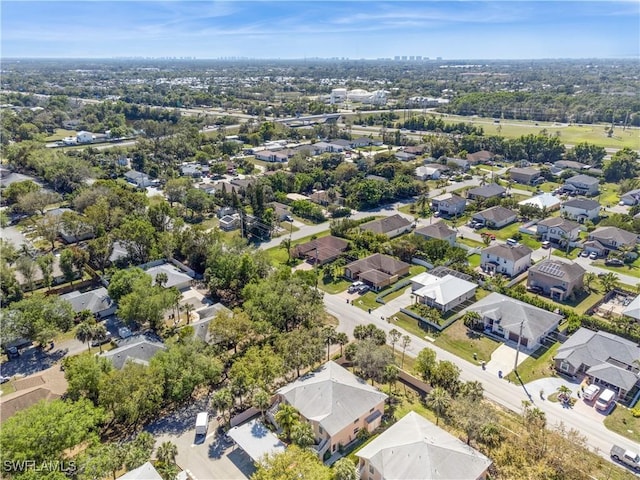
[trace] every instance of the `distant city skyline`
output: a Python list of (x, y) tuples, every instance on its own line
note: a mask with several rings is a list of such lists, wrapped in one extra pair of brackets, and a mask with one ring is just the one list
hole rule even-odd
[(1, 54), (3, 58), (28, 57), (41, 58), (190, 57), (201, 59), (231, 58), (276, 59), (328, 58), (372, 59), (419, 56), (423, 58), (466, 59), (611, 58), (638, 58), (640, 54), (640, 3), (636, 1), (533, 1), (519, 0), (482, 1), (360, 1), (356, 0), (306, 1), (285, 0), (281, 1), (118, 1), (106, 2), (89, 0), (84, 2), (64, 1), (2, 1)]

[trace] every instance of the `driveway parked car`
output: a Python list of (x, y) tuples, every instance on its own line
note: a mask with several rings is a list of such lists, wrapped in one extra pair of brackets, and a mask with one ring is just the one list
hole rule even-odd
[(598, 258), (598, 254), (595, 252), (591, 252), (589, 255), (589, 259), (594, 260), (596, 260)]
[(585, 258), (589, 256), (589, 252), (588, 252), (585, 250), (583, 250), (580, 254), (581, 257), (585, 257)]

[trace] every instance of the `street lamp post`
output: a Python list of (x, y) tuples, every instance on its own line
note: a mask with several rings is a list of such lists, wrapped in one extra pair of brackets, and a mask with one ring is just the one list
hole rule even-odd
[(517, 375), (518, 358), (520, 350), (521, 341), (522, 333), (523, 329), (524, 319), (520, 322), (520, 327), (517, 346), (516, 355), (514, 365), (514, 370)]

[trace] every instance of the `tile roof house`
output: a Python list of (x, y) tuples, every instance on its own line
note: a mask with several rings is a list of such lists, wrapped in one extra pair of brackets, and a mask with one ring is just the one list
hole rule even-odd
[(614, 389), (618, 394), (618, 398), (624, 403), (629, 403), (636, 395), (640, 387), (640, 367), (635, 362), (640, 356), (640, 346), (630, 341), (610, 333), (600, 331), (596, 332), (585, 328), (579, 328), (569, 339), (560, 346), (554, 358), (554, 365), (557, 370), (568, 375), (576, 375), (584, 372), (590, 379), (592, 383)]
[(454, 216), (462, 214), (464, 212), (466, 205), (466, 200), (460, 196), (450, 193), (447, 193), (431, 198), (431, 209), (438, 212), (442, 215), (449, 216)]
[(393, 238), (397, 236), (410, 231), (412, 227), (413, 223), (397, 213), (396, 214), (391, 216), (378, 219), (362, 224), (358, 227), (363, 231), (370, 231), (374, 233), (387, 235), (389, 238)]
[(364, 480), (375, 479), (423, 479), (440, 480), (463, 479), (484, 480), (493, 461), (484, 455), (413, 411), (406, 415), (372, 441), (359, 450), (356, 454), (359, 458), (358, 470), (360, 478)]
[(294, 258), (304, 258), (310, 263), (315, 263), (316, 261), (319, 266), (334, 261), (344, 252), (348, 249), (349, 243), (344, 239), (329, 235), (330, 236), (321, 237), (302, 244), (296, 245), (291, 253)]
[(111, 361), (116, 369), (121, 370), (129, 360), (130, 361), (144, 365), (148, 365), (150, 360), (158, 351), (166, 349), (165, 345), (159, 342), (150, 339), (142, 335), (138, 335), (127, 338), (118, 342), (118, 347), (109, 351), (103, 352), (102, 355)]
[(314, 449), (321, 459), (326, 451), (333, 453), (355, 440), (360, 429), (372, 432), (380, 425), (387, 397), (388, 396), (331, 360), (318, 369), (299, 378), (295, 381), (279, 389), (276, 393), (277, 399), (268, 412), (269, 419), (275, 424), (275, 415), (281, 403), (291, 405), (298, 411), (303, 419), (313, 426), (315, 441)]
[(544, 179), (541, 175), (540, 170), (530, 167), (514, 167), (509, 170), (509, 175), (511, 179), (515, 182), (523, 184), (527, 184), (531, 185), (540, 183), (544, 181)]
[(387, 255), (377, 253), (368, 257), (353, 262), (345, 266), (345, 276), (351, 280), (361, 280), (377, 290), (393, 283), (399, 278), (409, 273), (410, 265)]
[(570, 297), (575, 291), (583, 288), (583, 281), (586, 270), (578, 264), (573, 262), (563, 261), (559, 259), (545, 259), (531, 267), (529, 270), (527, 281), (527, 288), (540, 288), (545, 295), (549, 295), (554, 300), (563, 301)]
[(612, 226), (606, 226), (604, 227), (600, 227), (589, 233), (588, 237), (589, 241), (598, 241), (604, 248), (603, 254), (606, 255), (611, 251), (617, 250), (623, 246), (631, 248), (635, 248), (639, 237), (634, 233)]
[(467, 191), (467, 198), (472, 200), (479, 199), (487, 199), (497, 197), (503, 197), (506, 193), (506, 189), (503, 187), (495, 183), (490, 183), (485, 185), (473, 188)]
[(414, 230), (415, 234), (423, 237), (428, 240), (435, 239), (447, 241), (451, 246), (455, 246), (456, 240), (457, 232), (449, 227), (444, 221), (438, 221), (434, 223)]
[(565, 180), (562, 190), (566, 192), (590, 196), (597, 195), (599, 190), (599, 179), (589, 175), (579, 174)]
[(103, 318), (116, 313), (117, 305), (109, 296), (106, 288), (102, 287), (82, 293), (78, 291), (75, 291), (60, 295), (60, 298), (71, 303), (73, 309), (77, 314), (87, 309), (95, 316), (99, 318)]
[(511, 224), (517, 220), (517, 213), (507, 208), (497, 205), (473, 214), (472, 218), (473, 220), (482, 222), (486, 227), (494, 229), (500, 229), (507, 225)]
[(598, 201), (582, 198), (574, 198), (576, 199), (571, 199), (563, 203), (561, 207), (561, 214), (567, 218), (583, 223), (587, 220), (594, 220), (599, 217), (601, 206)]
[(564, 246), (568, 242), (574, 242), (579, 239), (579, 234), (582, 228), (580, 224), (571, 220), (565, 219), (561, 217), (550, 217), (539, 222), (536, 226), (536, 233), (544, 241), (549, 241)]
[[(464, 310), (473, 311), (480, 315), (486, 329), (506, 340), (518, 343), (519, 337), (521, 347), (531, 351), (539, 347), (543, 339), (558, 327), (562, 316), (498, 293), (494, 292)], [(520, 337), (520, 330), (523, 335)]]
[(478, 285), (467, 280), (449, 274), (442, 277), (434, 276), (426, 271), (411, 278), (412, 286), (412, 292), (417, 298), (420, 303), (424, 304), (437, 309), (445, 313), (465, 302), (470, 299), (474, 298)]
[(516, 276), (526, 271), (531, 266), (531, 259), (532, 249), (524, 245), (517, 245), (513, 246), (505, 244), (497, 244), (483, 249), (481, 253), (481, 268), (485, 273), (492, 274), (498, 273), (512, 277)]

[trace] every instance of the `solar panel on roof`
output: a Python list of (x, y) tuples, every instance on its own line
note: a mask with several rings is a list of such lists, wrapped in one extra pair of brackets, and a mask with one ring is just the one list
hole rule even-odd
[(539, 271), (546, 274), (557, 277), (562, 277), (565, 273), (561, 266), (555, 263), (547, 263), (539, 266)]

